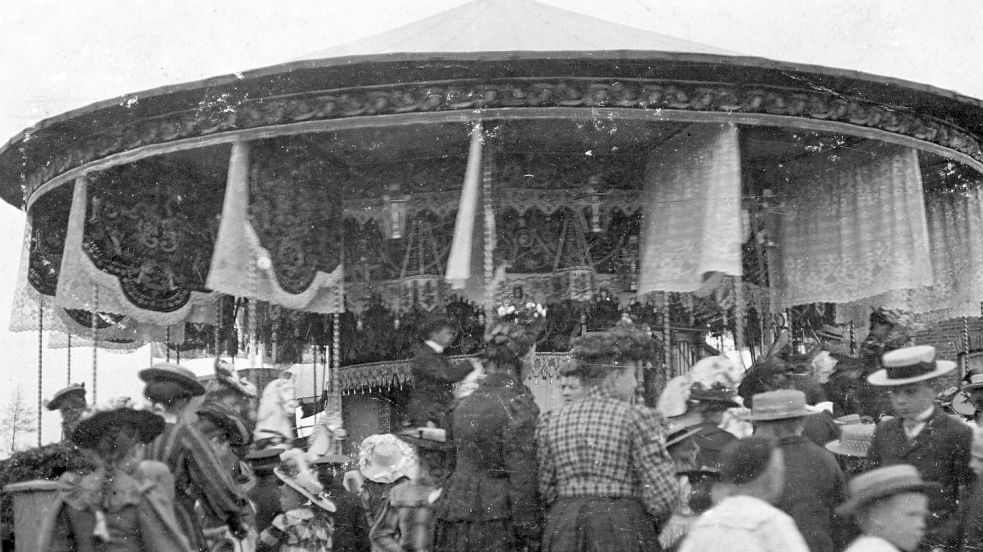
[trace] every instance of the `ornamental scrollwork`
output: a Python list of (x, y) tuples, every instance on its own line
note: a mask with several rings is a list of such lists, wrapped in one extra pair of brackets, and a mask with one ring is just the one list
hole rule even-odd
[[(876, 129), (936, 144), (983, 162), (980, 138), (953, 124), (930, 116), (814, 88), (797, 90), (781, 87), (638, 80), (545, 78), (538, 80), (517, 80), (497, 79), (488, 82), (428, 83), (408, 83), (381, 88), (375, 87), (342, 89), (327, 93), (318, 91), (277, 98), (204, 99), (192, 108), (116, 126), (63, 147), (48, 146), (43, 133), (25, 147), (25, 197), (30, 197), (42, 184), (71, 169), (103, 157), (145, 146), (210, 134), (309, 121), (377, 115), (500, 108), (611, 107), (652, 110), (665, 109), (689, 111), (776, 115), (842, 123)], [(42, 154), (31, 155), (31, 150), (46, 148)]]

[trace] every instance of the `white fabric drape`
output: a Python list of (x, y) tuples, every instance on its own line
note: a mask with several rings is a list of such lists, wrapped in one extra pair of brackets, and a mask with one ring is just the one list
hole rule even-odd
[(852, 302), (894, 290), (919, 288), (934, 283), (920, 169), (916, 150), (872, 141), (850, 148), (841, 148), (831, 153), (811, 155), (787, 164), (788, 183), (777, 195), (784, 200), (780, 213), (778, 244), (773, 258), (772, 283), (774, 305), (779, 308), (815, 302)]
[(920, 322), (925, 324), (958, 317), (980, 315), (980, 302), (983, 298), (983, 190), (977, 188), (960, 192), (942, 191), (929, 192), (925, 200), (931, 255), (931, 264), (934, 276), (933, 285), (926, 287), (891, 291), (860, 301), (838, 307), (838, 319), (865, 325), (871, 309), (880, 306), (908, 311)]
[(714, 273), (742, 275), (741, 250), (741, 170), (737, 127), (733, 125), (716, 125), (694, 124), (656, 148), (650, 155), (644, 178), (643, 207), (640, 242), (640, 267), (638, 293), (643, 294), (655, 291), (690, 292), (698, 290), (706, 279)]
[(455, 225), (453, 239), (447, 264), (446, 279), (453, 289), (464, 289), (471, 274), (473, 233), (479, 197), (479, 186), (481, 178), (481, 171), (483, 136), (481, 123), (476, 123), (472, 128), (470, 140), (469, 153)]

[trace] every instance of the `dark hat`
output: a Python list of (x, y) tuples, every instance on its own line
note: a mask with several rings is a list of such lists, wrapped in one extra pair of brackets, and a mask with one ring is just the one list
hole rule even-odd
[(735, 393), (727, 389), (705, 389), (694, 386), (690, 391), (689, 401), (705, 403), (716, 403), (726, 408), (737, 408), (742, 405), (735, 400)]
[(229, 435), (230, 443), (234, 446), (240, 446), (249, 444), (252, 440), (252, 433), (239, 415), (229, 407), (221, 403), (211, 402), (206, 402), (201, 405), (197, 411), (198, 415), (210, 421)]
[(457, 328), (457, 323), (448, 316), (435, 314), (429, 316), (425, 319), (420, 327), (420, 338), (425, 340), (429, 339), (430, 335), (446, 327), (453, 329)]
[(949, 361), (935, 359), (936, 351), (934, 347), (927, 345), (900, 348), (883, 354), (881, 363), (884, 368), (871, 374), (867, 379), (870, 384), (878, 386), (898, 386), (932, 379), (948, 372), (956, 368), (956, 363)]
[(666, 444), (667, 448), (680, 443), (697, 433), (700, 427), (699, 425), (679, 424), (674, 424), (670, 423), (667, 431)]
[(721, 467), (720, 474), (723, 481), (731, 484), (742, 485), (752, 482), (765, 472), (771, 460), (775, 446), (772, 440), (753, 436), (734, 441), (725, 446), (721, 454)]
[(428, 427), (419, 427), (404, 430), (395, 434), (399, 439), (419, 449), (442, 450), (448, 450), (454, 445), (448, 440), (445, 429)]
[(54, 395), (45, 405), (48, 411), (58, 410), (60, 407), (62, 402), (71, 397), (78, 397), (84, 400), (85, 399), (86, 391), (83, 383), (77, 384), (72, 384), (65, 388), (59, 390)]
[(346, 465), (354, 460), (348, 456), (340, 454), (326, 454), (315, 459), (310, 462), (311, 465)]
[(852, 514), (865, 505), (880, 499), (907, 492), (923, 492), (940, 487), (937, 483), (923, 481), (918, 471), (914, 466), (905, 464), (897, 464), (872, 470), (854, 477), (849, 483), (849, 500), (836, 509), (836, 513), (841, 515)]
[(108, 428), (125, 424), (135, 426), (138, 431), (138, 439), (142, 442), (146, 443), (154, 440), (165, 428), (165, 421), (161, 416), (132, 402), (129, 397), (118, 397), (100, 405), (96, 405), (86, 410), (71, 437), (72, 442), (82, 448), (91, 448), (95, 447)]
[[(186, 368), (176, 364), (164, 363), (157, 363), (148, 368), (141, 370), (138, 374), (141, 380), (147, 383), (164, 382), (169, 382), (177, 384), (179, 389), (193, 396), (197, 396), (205, 394), (205, 388), (197, 379), (192, 371)], [(154, 397), (157, 398), (164, 399), (164, 397)]]
[(282, 448), (267, 448), (247, 454), (244, 458), (254, 470), (263, 470), (272, 471), (280, 462), (280, 454), (286, 450)]

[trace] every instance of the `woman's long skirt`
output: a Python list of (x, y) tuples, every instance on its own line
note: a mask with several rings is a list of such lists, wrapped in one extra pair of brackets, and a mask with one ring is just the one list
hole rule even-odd
[(661, 551), (655, 520), (645, 510), (637, 499), (623, 498), (585, 497), (581, 498), (561, 498), (550, 508), (546, 520), (542, 546), (542, 552), (605, 552), (609, 551), (640, 552)]

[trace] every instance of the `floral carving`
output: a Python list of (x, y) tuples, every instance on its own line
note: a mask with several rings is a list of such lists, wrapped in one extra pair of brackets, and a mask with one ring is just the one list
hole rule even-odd
[(185, 305), (192, 291), (205, 291), (205, 277), (208, 271), (217, 229), (216, 223), (222, 204), (221, 175), (204, 174), (189, 165), (158, 158), (116, 167), (90, 176), (89, 199), (82, 249), (97, 268), (117, 278), (127, 299), (140, 309), (171, 313)]
[(629, 81), (546, 78), (539, 80), (443, 83), (409, 83), (383, 88), (372, 87), (343, 89), (327, 93), (318, 91), (277, 98), (234, 98), (224, 95), (206, 97), (193, 108), (107, 128), (104, 132), (59, 146), (48, 143), (45, 135), (36, 136), (25, 148), (25, 193), (28, 198), (44, 183), (66, 171), (102, 157), (144, 146), (221, 132), (308, 121), (372, 115), (520, 107), (611, 107), (776, 115), (830, 121), (877, 129), (930, 142), (983, 162), (980, 138), (949, 122), (918, 113), (813, 88), (794, 90), (784, 87), (752, 87), (725, 84), (707, 85), (668, 81)]

